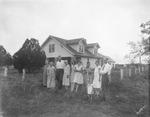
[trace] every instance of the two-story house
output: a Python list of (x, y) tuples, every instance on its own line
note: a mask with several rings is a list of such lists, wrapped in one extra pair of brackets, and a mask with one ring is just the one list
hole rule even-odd
[(68, 60), (69, 64), (75, 60), (80, 59), (85, 67), (88, 60), (91, 64), (91, 67), (95, 67), (95, 61), (98, 60), (99, 60), (101, 65), (103, 64), (103, 59), (104, 57), (100, 54), (98, 52), (99, 47), (100, 49), (100, 45), (98, 43), (94, 43), (88, 44), (87, 43), (86, 39), (82, 38), (68, 40), (60, 38), (53, 36), (50, 35), (44, 42), (41, 46), (44, 51), (45, 51), (47, 59), (50, 61), (55, 62), (57, 58), (59, 55), (61, 56), (63, 60)]

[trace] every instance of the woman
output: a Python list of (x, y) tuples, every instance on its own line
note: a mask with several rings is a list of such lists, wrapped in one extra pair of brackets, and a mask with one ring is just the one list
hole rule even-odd
[(87, 64), (85, 70), (85, 78), (86, 88), (88, 83), (88, 82), (92, 81), (92, 72), (93, 72), (91, 67), (90, 66), (90, 62), (87, 62)]
[(97, 94), (95, 95), (99, 95), (99, 93), (101, 86), (101, 81), (100, 72), (101, 66), (99, 65), (99, 61), (96, 61), (95, 64), (96, 66), (94, 72), (94, 77), (93, 84), (94, 92)]
[(75, 64), (75, 68), (74, 72), (75, 70), (74, 83), (76, 83), (76, 93), (78, 90), (79, 85), (83, 84), (83, 76), (82, 71), (83, 73), (83, 68), (81, 60), (78, 60), (76, 66)]
[(67, 60), (65, 60), (65, 65), (64, 70), (63, 81), (62, 85), (64, 85), (66, 90), (67, 90), (70, 84), (70, 67)]
[(71, 91), (75, 90), (74, 89), (74, 83), (75, 85), (74, 80), (75, 71), (74, 73), (75, 67), (74, 63), (72, 63), (71, 68), (71, 75), (70, 79), (71, 77), (70, 83), (71, 81)]
[(47, 69), (47, 76), (48, 74), (47, 83), (47, 88), (55, 88), (55, 69), (52, 62), (50, 62), (50, 65)]
[(43, 86), (47, 86), (47, 71), (48, 65), (48, 61), (45, 61), (45, 64), (43, 70)]

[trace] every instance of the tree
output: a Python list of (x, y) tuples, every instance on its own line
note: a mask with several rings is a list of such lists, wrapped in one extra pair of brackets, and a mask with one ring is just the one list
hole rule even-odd
[(13, 55), (14, 63), (14, 68), (19, 70), (19, 72), (22, 72), (23, 69), (29, 70), (27, 71), (31, 73), (31, 72), (37, 69), (39, 69), (44, 66), (46, 58), (45, 52), (41, 50), (41, 48), (39, 44), (39, 41), (36, 39), (32, 38), (29, 40), (30, 39), (26, 39), (26, 40), (20, 49)]
[[(130, 50), (131, 49), (129, 54), (124, 57), (130, 59), (130, 61), (133, 61), (137, 58), (139, 58), (139, 62), (141, 65), (141, 57), (143, 56), (147, 56), (149, 57), (150, 51), (149, 43), (150, 41), (150, 21), (149, 21), (144, 24), (143, 22), (140, 27), (142, 27), (141, 34), (142, 32), (142, 40), (138, 42), (133, 42), (131, 41), (127, 44), (130, 46)], [(149, 61), (149, 59), (148, 57), (147, 61)], [(144, 35), (146, 34), (147, 36)]]
[(149, 21), (145, 23), (143, 23), (139, 26), (142, 27), (141, 33), (143, 34), (142, 37), (142, 42), (141, 43), (144, 49), (144, 55), (148, 56), (147, 62), (150, 63), (150, 21)]
[(1, 45), (0, 46), (0, 66), (5, 66), (14, 64), (13, 63), (13, 59), (9, 52), (7, 52), (5, 48)]

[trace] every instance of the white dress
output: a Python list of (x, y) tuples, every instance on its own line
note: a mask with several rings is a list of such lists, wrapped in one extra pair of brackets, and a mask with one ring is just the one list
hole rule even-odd
[(64, 71), (64, 72), (62, 85), (69, 86), (70, 84), (70, 77), (69, 79), (70, 75), (70, 66), (69, 65), (65, 66)]
[[(74, 78), (74, 82), (79, 84), (83, 84), (83, 74), (80, 72), (75, 72)], [(83, 67), (82, 65), (78, 66), (76, 63), (75, 68), (76, 70), (81, 71), (82, 71)]]
[(100, 68), (102, 67), (98, 66), (97, 66), (94, 71), (94, 77), (93, 84), (93, 88), (101, 88), (101, 85), (100, 78), (101, 80), (100, 75), (101, 77), (100, 72)]

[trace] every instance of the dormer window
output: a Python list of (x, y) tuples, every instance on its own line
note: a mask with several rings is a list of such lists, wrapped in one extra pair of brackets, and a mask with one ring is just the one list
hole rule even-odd
[(98, 51), (98, 49), (96, 47), (94, 50), (94, 55), (97, 55)]
[(94, 50), (94, 55), (97, 55), (98, 51), (98, 49), (95, 45)]
[(84, 46), (83, 45), (79, 45), (79, 51), (80, 53), (84, 53)]

